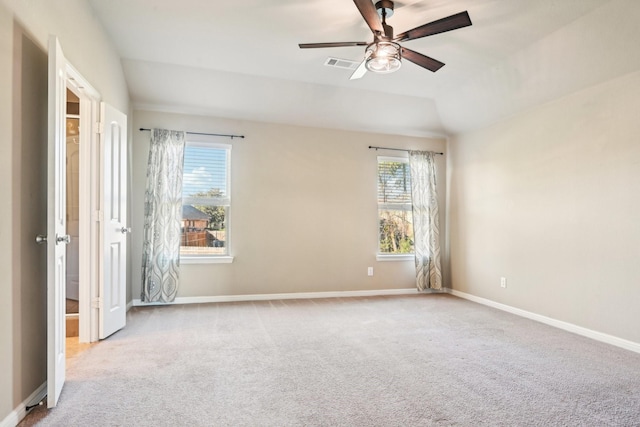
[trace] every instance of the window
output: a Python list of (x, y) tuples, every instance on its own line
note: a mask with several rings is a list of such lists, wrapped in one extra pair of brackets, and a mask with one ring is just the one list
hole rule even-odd
[(408, 159), (393, 157), (378, 157), (378, 208), (379, 230), (379, 254), (384, 255), (391, 255), (412, 254), (414, 250), (413, 241), (412, 210), (410, 170)]
[(230, 158), (231, 146), (226, 144), (217, 144), (188, 135), (184, 152), (183, 186), (182, 193), (182, 232), (180, 253), (182, 259), (205, 258), (209, 259), (229, 256), (230, 171)]

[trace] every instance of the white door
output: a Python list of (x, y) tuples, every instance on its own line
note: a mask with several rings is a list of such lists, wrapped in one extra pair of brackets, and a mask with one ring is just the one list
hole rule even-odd
[(126, 247), (127, 235), (130, 231), (126, 224), (127, 212), (126, 196), (127, 134), (127, 116), (105, 103), (101, 103), (101, 120), (103, 128), (101, 153), (103, 170), (101, 203), (103, 220), (102, 225), (102, 273), (100, 283), (100, 305), (99, 338), (103, 339), (125, 326), (126, 320)]
[(49, 409), (56, 405), (65, 381), (65, 292), (66, 244), (70, 242), (66, 230), (66, 182), (65, 151), (66, 147), (65, 130), (66, 95), (66, 60), (56, 37), (51, 37), (49, 41), (48, 136), (48, 193), (47, 216), (47, 316), (48, 325), (47, 344), (47, 378), (48, 396), (47, 400)]

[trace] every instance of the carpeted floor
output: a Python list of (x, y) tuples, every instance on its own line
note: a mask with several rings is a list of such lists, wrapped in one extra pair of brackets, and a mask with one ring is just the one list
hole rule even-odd
[(22, 425), (63, 426), (511, 426), (640, 426), (640, 355), (448, 295), (432, 294), (411, 296), (270, 301), (135, 308), (129, 312), (126, 328), (68, 362), (67, 381), (56, 409), (37, 409), (24, 420)]

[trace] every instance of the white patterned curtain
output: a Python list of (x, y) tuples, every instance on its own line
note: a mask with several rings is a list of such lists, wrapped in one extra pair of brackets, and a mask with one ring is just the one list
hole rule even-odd
[(439, 220), (436, 186), (435, 153), (422, 151), (409, 151), (409, 157), (412, 191), (412, 202), (416, 275), (417, 288), (421, 290), (430, 289), (442, 289), (442, 278), (440, 256)]
[(152, 129), (149, 155), (145, 196), (143, 255), (143, 279), (141, 300), (147, 302), (172, 302), (177, 294), (179, 279), (179, 259), (181, 236), (183, 164), (185, 132), (159, 129)]

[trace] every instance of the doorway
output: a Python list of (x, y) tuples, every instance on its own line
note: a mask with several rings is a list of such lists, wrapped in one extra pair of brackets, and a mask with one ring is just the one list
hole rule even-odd
[(64, 209), (64, 219), (66, 234), (68, 238), (65, 248), (65, 266), (60, 285), (65, 290), (65, 326), (70, 330), (64, 335), (77, 337), (76, 342), (85, 343), (98, 341), (99, 307), (94, 303), (99, 294), (99, 273), (102, 263), (100, 259), (100, 225), (93, 213), (99, 210), (101, 161), (99, 150), (99, 137), (95, 126), (99, 121), (100, 97), (96, 90), (73, 68), (67, 63), (63, 89), (64, 97), (62, 122), (64, 139), (59, 142), (65, 147), (64, 162), (61, 166), (64, 170), (61, 174), (65, 182), (60, 185), (65, 189), (57, 194)]
[[(66, 338), (79, 337), (80, 276), (79, 271), (80, 237), (79, 233), (80, 217), (80, 196), (79, 192), (80, 174), (80, 151), (81, 147), (80, 128), (80, 98), (67, 88), (66, 123), (66, 207), (67, 232), (70, 237), (70, 242), (67, 246), (66, 269), (65, 287), (66, 293)], [(67, 340), (67, 347), (69, 347), (69, 340)], [(67, 355), (69, 355), (69, 348), (67, 348)]]

